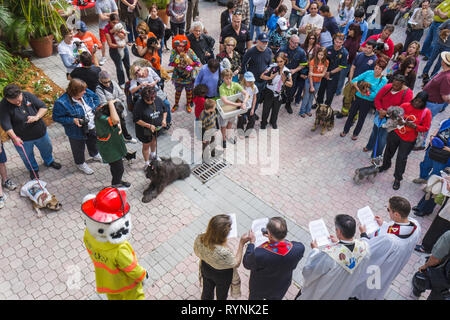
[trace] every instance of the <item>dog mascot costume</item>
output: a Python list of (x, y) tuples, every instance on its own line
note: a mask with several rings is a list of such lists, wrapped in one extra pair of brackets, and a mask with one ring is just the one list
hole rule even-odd
[(109, 300), (143, 300), (145, 297), (143, 289), (143, 282), (148, 276), (146, 270), (138, 264), (133, 248), (127, 240), (131, 231), (131, 218), (129, 213), (130, 207), (126, 200), (125, 190), (109, 187), (100, 191), (96, 196), (91, 194), (85, 197), (81, 208), (83, 213), (86, 227), (84, 238), (85, 245), (94, 265), (95, 269), (97, 292), (106, 294)]

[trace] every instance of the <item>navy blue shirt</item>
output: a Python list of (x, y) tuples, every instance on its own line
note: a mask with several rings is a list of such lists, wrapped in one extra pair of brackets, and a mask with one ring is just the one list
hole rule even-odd
[(366, 56), (365, 53), (361, 52), (359, 53), (358, 53), (353, 62), (353, 64), (355, 67), (353, 77), (356, 77), (365, 72), (369, 70), (373, 70), (377, 59), (377, 57), (374, 53), (372, 56)]
[(339, 33), (339, 28), (336, 19), (333, 17), (324, 17), (323, 27), (324, 27), (330, 32), (331, 36), (334, 36), (334, 34)]
[(259, 51), (256, 46), (254, 46), (248, 50), (243, 57), (242, 62), (241, 73), (243, 74), (247, 71), (252, 72), (257, 82), (263, 81), (260, 77), (261, 75), (268, 67), (272, 62), (272, 51), (267, 47), (264, 52)]
[(279, 52), (282, 52), (287, 53), (288, 57), (288, 62), (286, 65), (287, 68), (291, 70), (297, 68), (301, 65), (306, 66), (308, 65), (308, 60), (307, 60), (305, 51), (300, 47), (295, 48), (297, 49), (292, 50), (290, 49), (288, 44), (282, 47), (281, 47)]
[(327, 58), (329, 61), (329, 65), (327, 71), (331, 71), (339, 67), (343, 68), (347, 68), (347, 62), (348, 52), (346, 48), (342, 46), (342, 48), (341, 49), (337, 51), (334, 49), (334, 45), (333, 45), (327, 48)]

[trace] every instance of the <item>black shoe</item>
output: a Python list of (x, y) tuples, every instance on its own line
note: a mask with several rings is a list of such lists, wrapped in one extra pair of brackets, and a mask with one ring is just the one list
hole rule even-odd
[(114, 185), (113, 186), (113, 187), (118, 188), (129, 188), (131, 185), (131, 183), (123, 181), (121, 181), (121, 183)]
[(277, 129), (278, 128), (276, 124), (272, 124), (272, 128), (275, 129)]
[(418, 211), (413, 211), (413, 213), (415, 216), (422, 217), (430, 215), (432, 213), (427, 213), (417, 210)]
[(317, 104), (313, 104), (311, 108), (312, 109), (316, 109), (317, 108)]
[(261, 124), (260, 127), (260, 129), (265, 130), (266, 129), (266, 125)]
[(414, 211), (418, 212), (421, 210), (417, 207), (419, 206), (415, 206), (411, 209)]
[(224, 149), (226, 148), (226, 140), (224, 140), (222, 144)]
[(255, 120), (259, 120), (259, 116), (256, 114), (254, 114), (255, 118)]
[(378, 172), (380, 173), (387, 170), (387, 168), (385, 168), (382, 166), (378, 168)]
[[(35, 180), (36, 178), (39, 179), (39, 172), (37, 169), (36, 172), (35, 170), (33, 174), (33, 171), (30, 171), (30, 178), (31, 180)], [(35, 178), (35, 173), (36, 175), (36, 176)]]
[(344, 117), (344, 115), (340, 112), (339, 111), (336, 115), (336, 119), (337, 117), (339, 119)]
[(393, 184), (393, 188), (394, 190), (398, 190), (400, 187), (400, 180), (395, 179)]
[(288, 113), (291, 114), (293, 113), (293, 111), (291, 107), (291, 104), (290, 103), (286, 103), (285, 107)]
[(61, 169), (62, 165), (59, 163), (55, 161), (54, 161), (49, 165), (46, 167), (51, 167), (57, 170)]
[(428, 61), (430, 59), (426, 56), (425, 56), (421, 59), (424, 61)]

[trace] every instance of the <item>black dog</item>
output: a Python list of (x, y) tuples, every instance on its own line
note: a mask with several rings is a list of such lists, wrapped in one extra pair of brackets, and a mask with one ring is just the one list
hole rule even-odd
[(127, 151), (126, 155), (122, 158), (125, 160), (127, 160), (129, 165), (131, 165), (132, 162), (135, 158), (136, 160), (136, 151), (134, 152), (129, 152)]
[(173, 36), (173, 34), (171, 30), (172, 29), (166, 28), (164, 32), (164, 46), (166, 50), (171, 50), (167, 47), (167, 43), (169, 39)]
[(190, 176), (190, 169), (189, 165), (184, 162), (180, 159), (176, 159), (175, 164), (171, 158), (161, 158), (161, 161), (156, 160), (152, 160), (150, 164), (146, 169), (146, 177), (150, 179), (151, 182), (147, 189), (143, 193), (143, 197), (142, 202), (147, 203), (158, 196), (164, 189), (168, 185), (177, 180), (182, 180)]

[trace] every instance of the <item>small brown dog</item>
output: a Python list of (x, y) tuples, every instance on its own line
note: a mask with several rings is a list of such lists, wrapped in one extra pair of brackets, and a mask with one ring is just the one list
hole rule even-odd
[(20, 195), (24, 197), (28, 197), (32, 201), (33, 207), (37, 214), (38, 219), (42, 217), (40, 209), (49, 209), (55, 211), (59, 211), (62, 206), (61, 204), (54, 195), (50, 194), (46, 187), (46, 182), (39, 180), (32, 180), (27, 183), (21, 188)]
[(402, 51), (403, 53), (404, 45), (402, 43), (398, 43), (394, 46), (394, 50), (393, 55), (392, 57), (393, 61), (397, 61), (401, 56)]
[(439, 36), (444, 43), (447, 41), (448, 37), (450, 34), (450, 30), (448, 29), (443, 29), (442, 31), (441, 29)]
[(333, 109), (329, 106), (325, 104), (319, 104), (316, 110), (316, 117), (313, 128), (312, 127), (311, 131), (315, 131), (318, 125), (322, 126), (321, 135), (325, 134), (325, 129), (328, 129), (328, 131), (331, 131), (334, 126), (334, 114)]
[(368, 96), (370, 95), (371, 84), (369, 82), (363, 81), (358, 81), (357, 84), (357, 86), (362, 93), (363, 95)]

